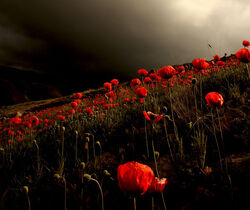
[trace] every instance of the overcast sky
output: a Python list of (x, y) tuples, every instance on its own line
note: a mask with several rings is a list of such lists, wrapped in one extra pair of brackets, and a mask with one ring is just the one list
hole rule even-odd
[[(193, 58), (205, 58), (209, 60), (216, 53), (221, 55), (234, 53), (242, 47), (242, 39), (250, 40), (250, 0), (244, 0), (123, 0), (0, 0), (0, 64), (17, 66), (36, 69), (49, 72), (58, 72), (63, 71), (71, 73), (96, 72), (112, 72), (116, 75), (124, 75), (131, 76), (136, 74), (137, 69), (143, 68), (147, 69), (156, 68), (167, 65), (191, 62)], [(212, 46), (212, 50), (208, 46), (208, 42)]]

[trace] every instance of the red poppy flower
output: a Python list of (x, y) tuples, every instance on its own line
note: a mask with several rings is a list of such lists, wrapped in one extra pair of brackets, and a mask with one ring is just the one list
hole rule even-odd
[(32, 126), (30, 122), (26, 121), (24, 121), (23, 124), (25, 127), (30, 128), (32, 127), (30, 126)]
[(143, 194), (148, 190), (155, 178), (154, 172), (153, 171), (149, 166), (133, 161), (125, 163), (119, 166), (117, 172), (118, 185), (120, 189), (124, 192), (131, 192)]
[(22, 123), (22, 119), (18, 117), (14, 117), (8, 122), (12, 125), (18, 125)]
[(149, 76), (150, 78), (154, 80), (159, 81), (161, 80), (161, 77), (156, 73), (151, 73)]
[(130, 85), (132, 88), (137, 86), (141, 85), (141, 81), (140, 80), (136, 78), (137, 79), (132, 79), (130, 83)]
[(147, 120), (157, 122), (161, 120), (163, 116), (164, 115), (161, 115), (155, 114), (149, 111), (148, 112), (144, 111), (143, 110), (143, 114), (144, 116)]
[(93, 110), (89, 108), (86, 109), (86, 110), (88, 114), (93, 115)]
[(111, 91), (105, 94), (105, 95), (109, 97), (114, 97), (115, 93), (114, 95), (114, 91)]
[(111, 91), (112, 89), (112, 84), (108, 82), (105, 82), (104, 85), (105, 90), (107, 91)]
[(113, 79), (112, 78), (111, 83), (113, 86), (116, 86), (120, 83), (119, 82), (117, 79)]
[(212, 92), (208, 93), (205, 97), (207, 104), (207, 106), (211, 108), (216, 107), (220, 107), (222, 106), (224, 101), (222, 95), (216, 92)]
[(138, 71), (138, 75), (142, 77), (143, 75), (144, 77), (148, 75), (148, 71), (144, 69), (139, 69)]
[(40, 121), (39, 120), (36, 116), (32, 116), (29, 120), (29, 121), (33, 127), (34, 127), (38, 126)]
[(183, 66), (178, 66), (177, 69), (178, 74), (179, 73), (183, 72), (184, 74), (185, 70), (185, 67)]
[(61, 115), (57, 115), (57, 118), (61, 120), (62, 121), (66, 120), (65, 119), (65, 116)]
[(250, 50), (249, 50), (245, 48), (241, 49), (236, 53), (237, 60), (238, 59), (240, 62), (249, 63), (250, 59)]
[(82, 98), (82, 94), (78, 92), (79, 93), (75, 93), (74, 96), (74, 98), (78, 99)]
[(164, 189), (167, 183), (167, 179), (165, 178), (160, 179), (157, 177), (155, 177), (155, 179), (152, 183), (149, 189), (148, 190), (149, 192), (154, 193), (162, 192)]
[(69, 111), (69, 113), (74, 114), (76, 113), (75, 109), (73, 109)]
[(147, 84), (151, 82), (152, 81), (150, 77), (145, 77), (143, 81), (146, 85)]
[(215, 54), (217, 55), (213, 56), (215, 61), (219, 61), (221, 59), (219, 55)]
[(147, 89), (141, 86), (142, 87), (138, 87), (136, 90), (136, 93), (137, 97), (142, 98), (147, 96)]
[(78, 106), (79, 105), (75, 102), (71, 102), (70, 104), (72, 107), (73, 108), (77, 108)]
[(171, 66), (170, 65), (168, 66), (162, 67), (162, 68), (158, 70), (158, 75), (163, 78), (166, 79), (168, 79), (172, 77), (175, 73), (175, 69)]
[(250, 42), (246, 40), (243, 40), (242, 44), (244, 44), (242, 45), (246, 47), (250, 46)]
[(208, 68), (209, 66), (209, 65), (206, 61), (205, 59), (201, 59), (197, 58), (193, 60), (192, 63), (192, 64), (194, 67), (195, 68), (199, 70)]
[(225, 65), (225, 62), (221, 61), (218, 61), (217, 64), (218, 66), (222, 66)]

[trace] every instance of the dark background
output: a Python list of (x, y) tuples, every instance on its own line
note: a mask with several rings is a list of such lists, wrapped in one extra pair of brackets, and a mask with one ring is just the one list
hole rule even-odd
[(242, 39), (249, 40), (250, 28), (250, 2), (245, 0), (192, 0), (51, 0), (0, 0), (0, 80), (1, 96), (0, 105), (12, 104), (32, 100), (36, 100), (53, 97), (57, 97), (86, 89), (101, 87), (104, 81), (109, 81), (114, 78), (124, 81), (136, 76), (137, 69), (144, 68), (148, 70), (164, 66), (191, 62), (193, 58), (204, 58), (211, 60), (214, 54), (221, 55), (235, 53), (241, 46)]

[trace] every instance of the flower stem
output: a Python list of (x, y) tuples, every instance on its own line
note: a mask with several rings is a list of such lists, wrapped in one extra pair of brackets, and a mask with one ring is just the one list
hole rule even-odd
[(134, 204), (134, 210), (136, 210), (136, 197), (133, 198)]
[(101, 187), (99, 183), (96, 179), (93, 178), (89, 179), (93, 181), (98, 185), (100, 192), (101, 196), (102, 210), (104, 210), (104, 201), (103, 192)]
[(214, 135), (217, 147), (218, 153), (219, 158), (220, 162), (221, 171), (223, 171), (223, 169), (221, 155), (219, 146), (216, 134), (215, 125), (215, 123), (212, 108), (211, 111), (212, 121), (213, 127)]
[(164, 128), (165, 132), (168, 145), (170, 153), (171, 161), (173, 162), (174, 161), (172, 152), (169, 139), (167, 129), (166, 123), (166, 119), (164, 119)]

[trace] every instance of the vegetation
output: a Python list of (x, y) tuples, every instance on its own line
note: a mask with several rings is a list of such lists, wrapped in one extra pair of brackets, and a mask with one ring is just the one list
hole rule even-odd
[[(95, 94), (87, 95), (78, 93), (60, 100), (60, 106), (48, 106), (4, 119), (0, 123), (1, 146), (0, 153), (0, 209), (121, 209), (133, 209), (133, 201), (132, 197), (136, 196), (137, 200), (134, 208), (141, 209), (200, 209), (244, 209), (247, 205), (247, 195), (237, 179), (247, 180), (248, 176), (245, 168), (239, 173), (232, 159), (235, 155), (249, 152), (249, 123), (248, 119), (249, 105), (249, 79), (248, 75), (249, 63), (239, 63), (233, 55), (225, 62), (215, 60), (207, 64), (206, 68), (194, 68), (186, 70), (179, 66), (175, 69), (164, 67), (156, 72), (148, 73), (144, 71), (138, 72), (140, 77), (129, 84), (120, 85), (114, 80), (107, 84)], [(116, 174), (118, 166), (129, 161), (136, 161), (150, 166), (159, 178), (167, 178), (168, 182), (162, 193), (152, 193), (148, 192), (143, 195), (134, 194), (135, 192), (124, 194), (118, 187)], [(223, 104), (212, 107), (207, 106), (206, 95), (211, 92), (217, 92), (221, 94), (224, 100)]]

